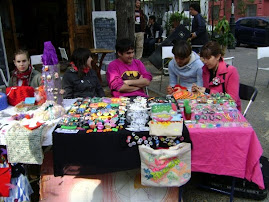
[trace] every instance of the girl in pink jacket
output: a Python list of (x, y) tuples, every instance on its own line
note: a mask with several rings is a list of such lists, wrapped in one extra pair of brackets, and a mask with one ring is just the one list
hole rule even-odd
[(241, 111), (241, 101), (239, 97), (239, 75), (237, 70), (234, 66), (228, 65), (224, 62), (221, 56), (222, 51), (220, 46), (216, 41), (211, 41), (202, 47), (200, 54), (201, 59), (204, 63), (203, 70), (203, 86), (205, 87), (200, 87), (195, 84), (192, 87), (192, 91), (197, 91), (209, 93), (214, 93), (221, 92), (230, 94), (237, 104), (237, 108)]

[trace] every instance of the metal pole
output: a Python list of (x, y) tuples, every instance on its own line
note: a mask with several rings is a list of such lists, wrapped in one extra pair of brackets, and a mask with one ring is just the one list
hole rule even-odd
[[(233, 35), (234, 37), (235, 35), (235, 24), (234, 9), (234, 0), (232, 0), (231, 3), (231, 10), (230, 25), (230, 31)], [(234, 45), (230, 48), (235, 48), (235, 43)]]
[(212, 0), (211, 9), (211, 13), (212, 27), (212, 33), (211, 38), (215, 37), (214, 36), (214, 30), (213, 32), (214, 28), (214, 0)]

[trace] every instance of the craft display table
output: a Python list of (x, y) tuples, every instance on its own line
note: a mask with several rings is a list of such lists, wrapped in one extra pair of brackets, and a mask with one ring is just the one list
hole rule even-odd
[[(262, 148), (255, 132), (249, 124), (241, 127), (237, 126), (230, 127), (228, 126), (216, 128), (209, 128), (193, 127), (193, 124), (187, 124), (188, 130), (184, 126), (183, 133), (189, 133), (193, 145), (192, 154), (192, 171), (231, 176), (244, 178), (257, 184), (260, 188), (264, 188), (263, 177), (259, 164), (259, 160), (262, 154)], [(122, 130), (117, 133), (85, 133), (85, 131), (79, 131), (79, 133), (53, 133), (54, 167), (54, 172), (55, 176), (59, 176), (67, 174), (91, 174), (109, 172), (136, 168), (140, 166), (140, 160), (137, 147), (129, 148), (126, 143), (126, 137), (133, 132)], [(239, 112), (241, 121), (247, 122), (243, 116)], [(144, 135), (148, 136), (148, 132), (140, 132), (140, 135)]]
[[(82, 131), (78, 133), (61, 133), (53, 132), (54, 176), (71, 175), (86, 175), (112, 172), (140, 168), (140, 159), (138, 149), (138, 147), (128, 147), (126, 142), (127, 136), (132, 134), (132, 131), (122, 130), (118, 132), (94, 133), (88, 134)], [(149, 136), (147, 132), (134, 132), (139, 136)], [(183, 130), (184, 136), (188, 136), (188, 131), (185, 127)]]
[[(251, 126), (241, 127), (232, 127), (208, 128), (195, 127), (191, 124), (187, 124), (188, 129), (183, 128), (183, 134), (189, 134), (192, 142), (192, 171), (196, 172), (200, 172), (244, 178), (257, 184), (260, 188), (264, 188), (263, 178), (260, 166), (259, 161), (263, 151), (259, 141), (255, 132)], [(54, 169), (55, 176), (61, 176), (67, 174), (90, 174), (110, 172), (135, 168), (140, 167), (140, 159), (137, 147), (128, 147), (125, 138), (133, 133), (124, 129), (118, 132), (94, 133), (87, 133), (83, 130), (76, 133), (53, 132)], [(45, 140), (51, 140), (42, 145), (51, 145), (52, 132), (47, 132)], [(0, 134), (0, 145), (5, 145), (3, 129)], [(148, 132), (135, 132), (140, 136), (148, 136)], [(5, 112), (10, 111), (10, 115), (15, 114), (10, 107)], [(5, 118), (1, 117), (1, 123), (6, 124)], [(70, 106), (71, 104), (65, 100), (65, 106)], [(242, 121), (245, 118), (240, 114)]]

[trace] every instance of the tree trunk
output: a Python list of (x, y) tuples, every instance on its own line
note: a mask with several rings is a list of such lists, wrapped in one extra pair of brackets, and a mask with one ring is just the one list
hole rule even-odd
[(134, 24), (134, 19), (135, 1), (133, 0), (116, 0), (115, 2), (116, 6), (117, 26), (117, 39), (128, 38), (132, 40), (134, 40), (134, 31), (135, 33)]

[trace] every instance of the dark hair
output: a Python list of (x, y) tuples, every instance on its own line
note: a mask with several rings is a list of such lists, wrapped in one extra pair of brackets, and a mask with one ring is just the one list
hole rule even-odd
[(118, 53), (118, 52), (122, 54), (127, 51), (131, 49), (134, 50), (134, 43), (129, 39), (125, 39), (127, 38), (123, 39), (117, 40), (115, 48), (116, 49), (116, 53)]
[(72, 56), (71, 55), (71, 60), (78, 69), (78, 74), (80, 78), (82, 76), (83, 68), (86, 66), (88, 58), (91, 56), (91, 51), (89, 49), (85, 48), (78, 48), (74, 50)]
[(196, 3), (191, 3), (193, 4), (190, 4), (189, 8), (192, 8), (199, 13), (201, 13), (200, 5)]
[(152, 15), (148, 17), (150, 18), (148, 19), (152, 19), (154, 22), (156, 21), (156, 17), (153, 15)]
[(202, 57), (208, 59), (212, 56), (217, 57), (219, 54), (222, 55), (222, 51), (221, 47), (219, 43), (215, 41), (209, 41), (209, 42), (205, 44), (202, 48), (200, 52), (200, 57)]
[(16, 56), (21, 54), (25, 54), (29, 61), (29, 58), (30, 60), (29, 53), (28, 51), (23, 49), (20, 49), (14, 53), (14, 60)]
[(185, 58), (189, 57), (192, 52), (192, 49), (190, 45), (187, 41), (181, 40), (175, 43), (173, 47), (172, 52), (175, 56), (181, 59), (185, 59)]

